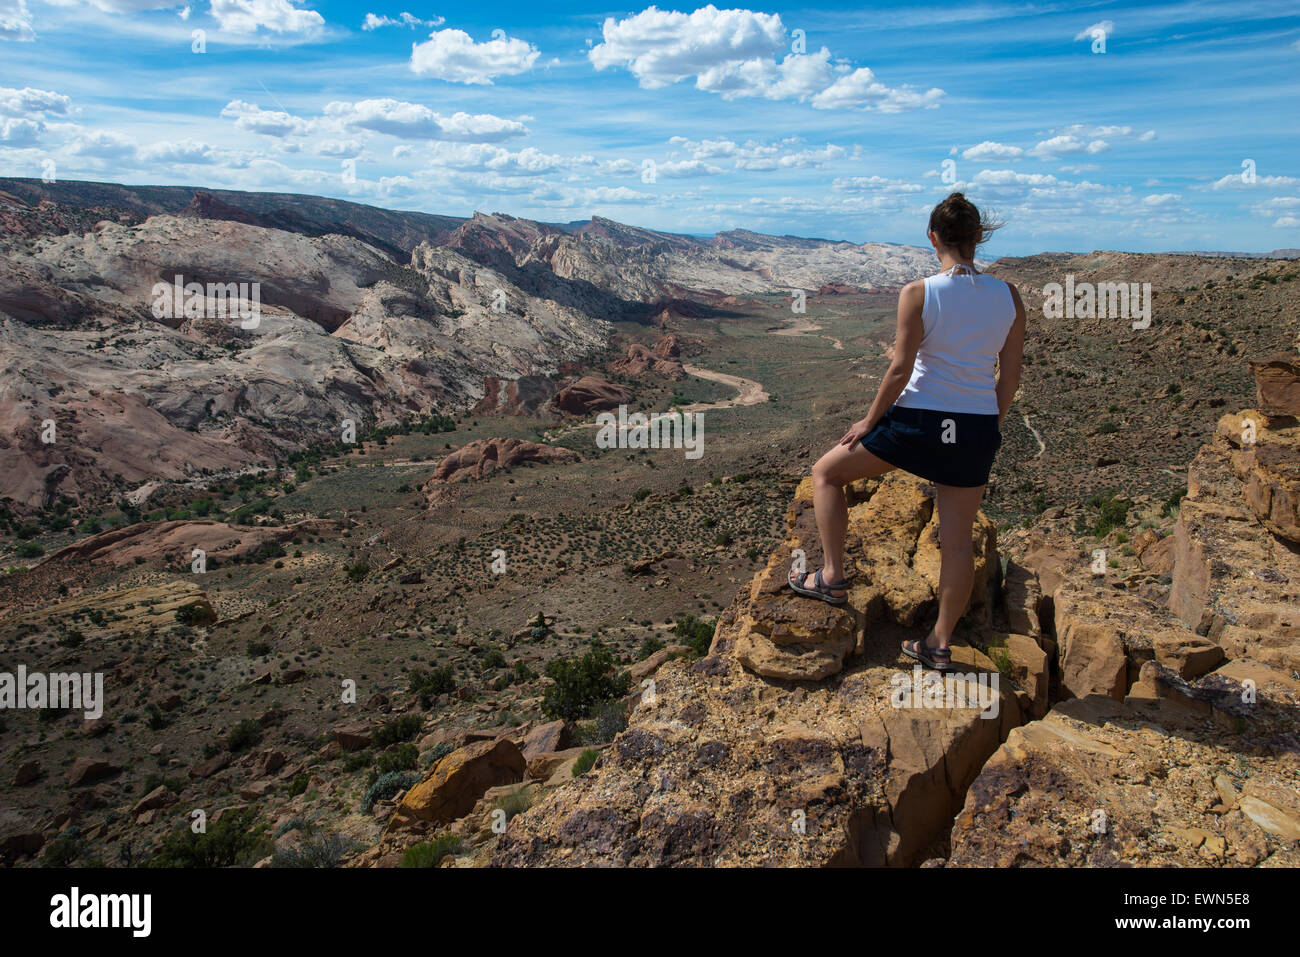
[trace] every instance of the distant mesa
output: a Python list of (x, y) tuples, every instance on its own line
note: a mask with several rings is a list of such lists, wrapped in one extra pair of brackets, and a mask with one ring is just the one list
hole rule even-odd
[(577, 415), (616, 408), (632, 401), (633, 395), (628, 389), (594, 376), (584, 376), (558, 392), (552, 401), (553, 406), (560, 411)]
[(189, 205), (177, 214), (182, 217), (229, 221), (241, 223), (248, 225), (264, 227), (268, 225), (262, 218), (246, 210), (223, 201), (205, 191), (196, 191)]
[(496, 438), (475, 440), (447, 455), (439, 464), (433, 475), (425, 485), (425, 492), (433, 497), (439, 495), (446, 485), (482, 479), (499, 469), (526, 463), (550, 464), (575, 461), (579, 458), (572, 450), (510, 437)]

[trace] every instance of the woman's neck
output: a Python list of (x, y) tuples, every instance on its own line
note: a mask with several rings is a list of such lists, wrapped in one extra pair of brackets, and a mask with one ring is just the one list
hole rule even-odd
[(964, 267), (972, 272), (976, 271), (973, 262), (973, 257), (969, 258), (962, 257), (949, 251), (945, 250), (939, 254), (941, 270), (946, 272), (954, 267)]

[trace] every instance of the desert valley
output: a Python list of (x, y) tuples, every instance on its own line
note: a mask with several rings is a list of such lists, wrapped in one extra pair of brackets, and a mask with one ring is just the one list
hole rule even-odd
[[(968, 673), (996, 677), (993, 702), (899, 707), (900, 639), (922, 636), (934, 618), (938, 563), (933, 487), (899, 474), (850, 486), (849, 555), (857, 573), (845, 608), (800, 601), (782, 586), (799, 549), (817, 561), (808, 470), (868, 406), (888, 362), (900, 286), (935, 270), (930, 248), (725, 231), (708, 237), (658, 232), (601, 218), (552, 224), (481, 211), (468, 218), (399, 212), (313, 196), (8, 178), (0, 193), (0, 672), (103, 676), (96, 707), (7, 706), (0, 714), (0, 859), (9, 866), (505, 867), (559, 865), (1298, 866), (1300, 857), (1300, 264), (1293, 251), (1251, 256), (1053, 251), (981, 264), (1018, 288), (1029, 312), (1024, 375), (976, 528), (977, 585), (955, 655)], [(1047, 304), (1067, 275), (1073, 288), (1149, 283), (1150, 321)], [(662, 414), (697, 423), (696, 443), (637, 441), (631, 424)]]

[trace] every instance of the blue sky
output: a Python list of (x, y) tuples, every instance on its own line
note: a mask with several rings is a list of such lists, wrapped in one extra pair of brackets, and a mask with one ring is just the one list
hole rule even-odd
[(923, 243), (927, 210), (955, 187), (1010, 222), (981, 255), (1106, 248), (1267, 250), (1300, 245), (1300, 6), (1287, 2), (1078, 3), (869, 4), (597, 7), (535, 2), (445, 6), (307, 0), (0, 0), (0, 174), (300, 192), (459, 216), (478, 210), (560, 222), (597, 215), (652, 228), (699, 234), (733, 228), (861, 241)]

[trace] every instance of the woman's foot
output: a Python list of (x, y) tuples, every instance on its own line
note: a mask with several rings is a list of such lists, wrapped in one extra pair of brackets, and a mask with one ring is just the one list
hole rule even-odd
[(920, 662), (925, 666), (937, 671), (946, 671), (951, 669), (951, 654), (949, 643), (941, 641), (932, 630), (925, 640), (911, 640), (902, 642), (902, 653)]
[(798, 575), (792, 571), (788, 577), (788, 584), (797, 594), (807, 597), (819, 599), (833, 605), (844, 605), (847, 600), (847, 590), (849, 583), (846, 579), (828, 583), (824, 581), (822, 570), (816, 572)]

